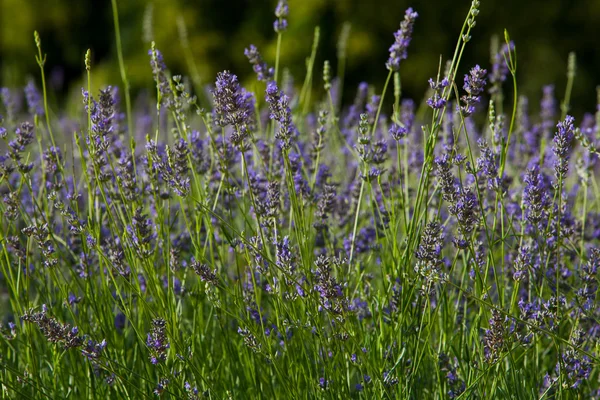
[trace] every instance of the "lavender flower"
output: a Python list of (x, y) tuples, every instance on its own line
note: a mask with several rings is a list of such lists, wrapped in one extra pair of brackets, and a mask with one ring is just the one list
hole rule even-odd
[(389, 49), (390, 55), (386, 64), (386, 68), (391, 71), (399, 71), (401, 59), (402, 60), (407, 58), (407, 50), (412, 38), (413, 25), (419, 14), (409, 7), (405, 12), (404, 20), (400, 23), (400, 29), (394, 33), (395, 41)]
[(437, 157), (434, 162), (440, 186), (441, 186), (442, 198), (451, 205), (455, 205), (458, 200), (458, 194), (459, 194), (456, 182), (456, 179), (452, 173), (452, 165), (449, 154), (445, 154), (441, 157)]
[(469, 188), (463, 189), (458, 194), (457, 202), (449, 207), (450, 212), (455, 215), (458, 221), (460, 230), (466, 237), (475, 230), (479, 223), (478, 204), (478, 200), (476, 194)]
[(554, 97), (554, 92), (555, 88), (554, 85), (547, 85), (543, 87), (543, 94), (542, 99), (540, 104), (540, 108), (541, 128), (545, 137), (550, 135), (556, 115), (557, 109), (556, 105), (556, 101)]
[(593, 310), (595, 300), (598, 289), (597, 277), (600, 266), (600, 249), (596, 248), (590, 249), (590, 253), (588, 261), (580, 267), (580, 277), (584, 286), (579, 289), (576, 294), (576, 300), (582, 310), (588, 312)]
[(523, 196), (523, 202), (525, 210), (525, 216), (530, 223), (535, 227), (545, 218), (546, 211), (550, 203), (549, 189), (540, 171), (539, 166), (536, 162), (527, 172), (524, 179), (525, 186)]
[(42, 116), (44, 115), (44, 108), (42, 102), (41, 96), (35, 85), (34, 81), (30, 79), (27, 84), (24, 90), (28, 107), (29, 113), (33, 115)]
[(269, 105), (270, 111), (270, 119), (279, 122), (279, 129), (275, 137), (279, 139), (281, 149), (288, 150), (291, 146), (291, 140), (295, 133), (295, 127), (292, 121), (291, 111), (289, 105), (289, 100), (288, 96), (278, 89), (277, 85), (273, 80), (267, 83), (266, 94), (266, 100)]
[(191, 267), (198, 276), (200, 277), (202, 281), (209, 283), (213, 285), (217, 285), (218, 281), (216, 273), (216, 269), (212, 272), (207, 265), (201, 263), (196, 260), (192, 260)]
[(475, 110), (475, 104), (480, 103), (480, 95), (483, 91), (486, 83), (485, 76), (487, 72), (478, 65), (471, 69), (469, 74), (464, 76), (464, 84), (463, 89), (468, 93), (460, 98), (463, 104), (460, 108), (460, 110), (465, 117), (471, 115)]
[(443, 227), (436, 222), (429, 222), (426, 226), (421, 237), (421, 241), (415, 255), (417, 262), (414, 268), (419, 275), (424, 278), (426, 285), (429, 286), (437, 281), (446, 279), (445, 275), (442, 271), (441, 251), (443, 246)]
[(320, 294), (322, 306), (332, 312), (341, 313), (345, 307), (345, 303), (343, 300), (343, 294), (341, 285), (338, 284), (332, 273), (331, 263), (331, 259), (323, 255), (320, 255), (315, 262), (316, 270), (312, 272), (316, 278), (315, 290)]
[(170, 380), (166, 378), (161, 378), (157, 384), (153, 392), (155, 395), (160, 396), (163, 394), (170, 382)]
[(267, 82), (274, 78), (274, 68), (268, 66), (264, 61), (261, 56), (258, 50), (255, 45), (250, 45), (249, 48), (245, 49), (244, 52), (245, 55), (253, 66), (253, 70), (257, 75), (258, 80)]
[(579, 388), (582, 383), (589, 378), (592, 371), (592, 363), (588, 356), (580, 353), (577, 349), (581, 347), (585, 340), (584, 333), (580, 330), (574, 330), (570, 339), (570, 343), (576, 348), (570, 347), (560, 356), (560, 361), (556, 365), (555, 372), (563, 376), (564, 384), (573, 389)]
[(27, 146), (33, 142), (35, 136), (34, 131), (34, 127), (31, 123), (27, 122), (23, 122), (15, 131), (16, 136), (16, 140), (9, 142), (9, 147), (15, 152), (22, 152)]
[(143, 212), (143, 208), (137, 208), (133, 217), (131, 225), (127, 225), (127, 231), (133, 247), (141, 257), (146, 258), (150, 257), (153, 252), (153, 250), (150, 245), (152, 240), (154, 237), (154, 229), (152, 225), (152, 220), (148, 218)]
[(217, 74), (217, 79), (215, 85), (215, 89), (212, 91), (214, 104), (214, 109), (217, 116), (217, 122), (220, 126), (224, 127), (229, 125), (235, 127), (236, 131), (232, 137), (232, 142), (237, 145), (249, 134), (249, 130), (252, 125), (252, 116), (254, 112), (254, 103), (250, 94), (240, 88), (237, 76), (226, 71)]
[(567, 115), (564, 121), (558, 123), (557, 127), (558, 129), (553, 139), (553, 151), (557, 159), (554, 165), (555, 175), (559, 183), (565, 179), (568, 171), (569, 153), (570, 147), (574, 137), (574, 117)]
[(484, 343), (485, 358), (488, 363), (495, 363), (500, 358), (501, 354), (507, 347), (507, 336), (506, 317), (503, 317), (501, 313), (494, 309), (492, 312), (492, 317), (489, 322), (490, 328), (486, 330), (485, 334)]
[(83, 338), (79, 335), (79, 331), (77, 327), (72, 327), (68, 324), (62, 324), (54, 318), (47, 315), (47, 309), (44, 304), (41, 312), (34, 312), (31, 310), (20, 318), (24, 321), (34, 323), (46, 337), (49, 342), (54, 343), (60, 343), (67, 349), (81, 346), (83, 343)]
[(446, 373), (445, 377), (450, 388), (448, 392), (448, 397), (451, 399), (457, 398), (459, 396), (465, 391), (466, 385), (464, 381), (459, 378), (456, 365), (459, 363), (455, 357), (452, 363), (450, 359), (445, 353), (440, 353), (438, 363), (441, 371)]
[(159, 50), (155, 48), (154, 42), (152, 42), (152, 48), (148, 51), (148, 55), (151, 57), (150, 64), (155, 82), (156, 82), (160, 105), (164, 105), (169, 109), (174, 106), (174, 95), (170, 85), (169, 78), (167, 74), (167, 68), (164, 62), (163, 55)]
[(433, 96), (427, 99), (427, 104), (435, 110), (443, 108), (446, 104), (447, 100), (442, 97), (444, 88), (449, 87), (449, 81), (447, 78), (443, 78), (441, 82), (435, 82), (430, 78), (428, 82), (430, 86), (433, 91)]
[(477, 143), (480, 149), (481, 154), (477, 160), (477, 169), (487, 180), (489, 190), (497, 190), (499, 187), (498, 166), (498, 156), (488, 145), (485, 140), (480, 138)]
[(391, 127), (389, 129), (389, 133), (392, 138), (396, 141), (398, 141), (402, 140), (406, 136), (408, 132), (408, 128), (405, 127), (395, 123), (393, 123)]
[(85, 344), (81, 350), (82, 355), (86, 357), (87, 359), (93, 363), (97, 363), (101, 356), (102, 351), (104, 350), (107, 344), (106, 339), (99, 343), (92, 340), (86, 340)]
[(238, 334), (240, 334), (243, 338), (244, 342), (252, 351), (256, 353), (260, 353), (262, 346), (262, 345), (258, 340), (255, 335), (251, 333), (249, 329), (239, 327), (238, 330)]
[(327, 390), (329, 387), (329, 381), (323, 377), (320, 377), (319, 380), (319, 386), (321, 390)]
[(175, 192), (178, 195), (184, 197), (189, 193), (190, 187), (190, 179), (188, 175), (189, 170), (187, 157), (189, 152), (187, 142), (181, 138), (174, 144), (173, 148), (167, 146), (166, 151), (168, 162), (168, 167), (163, 172), (165, 173), (167, 182)]
[(90, 114), (91, 124), (90, 143), (93, 147), (91, 149), (94, 153), (94, 159), (98, 162), (97, 158), (114, 142), (115, 138), (113, 135), (114, 129), (113, 122), (115, 114), (115, 100), (113, 96), (113, 91), (110, 85), (106, 89), (100, 90), (99, 101), (94, 100), (87, 91), (82, 90), (83, 98), (83, 103), (86, 109)]
[(6, 111), (6, 117), (9, 123), (15, 122), (14, 121), (21, 109), (22, 102), (22, 98), (20, 92), (13, 91), (8, 88), (4, 87), (0, 89), (0, 97)]
[(159, 318), (157, 318), (152, 321), (152, 326), (151, 331), (147, 335), (146, 343), (150, 352), (149, 356), (151, 363), (155, 365), (166, 360), (167, 352), (170, 346), (168, 339), (166, 336), (166, 320)]
[(275, 32), (280, 33), (284, 32), (287, 28), (288, 24), (287, 18), (289, 13), (289, 8), (287, 0), (279, 0), (275, 10), (275, 15), (277, 19), (274, 23), (274, 28)]

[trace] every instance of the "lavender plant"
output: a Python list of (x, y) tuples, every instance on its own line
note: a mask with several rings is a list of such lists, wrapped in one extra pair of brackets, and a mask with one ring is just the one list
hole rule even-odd
[[(91, 93), (94, 68), (86, 54), (87, 87), (83, 89), (83, 105), (76, 116), (48, 106), (41, 37), (35, 33), (40, 80), (28, 82), (24, 90), (1, 88), (0, 121), (0, 392), (2, 398), (355, 398), (442, 399), (501, 398), (600, 399), (600, 319), (598, 271), (600, 267), (599, 111), (577, 119), (567, 113), (576, 62), (569, 62), (567, 90), (558, 116), (555, 85), (544, 88), (540, 115), (528, 113), (528, 99), (517, 92), (517, 47), (508, 36), (489, 66), (462, 66), (461, 55), (472, 39), (480, 4), (474, 0), (444, 70), (432, 65), (430, 87), (423, 101), (401, 97), (402, 66), (410, 62), (411, 32), (419, 29), (416, 11), (409, 7), (381, 68), (388, 75), (383, 90), (361, 82), (352, 104), (340, 104), (349, 27), (344, 29), (337, 60), (324, 62), (323, 82), (313, 83), (318, 29), (301, 89), (280, 68), (280, 49), (288, 34), (290, 6), (279, 0), (275, 9), (276, 56), (273, 61), (249, 44), (244, 53), (257, 79), (250, 92), (232, 71), (219, 72), (200, 105), (187, 78), (171, 74), (159, 48), (152, 42), (147, 78), (155, 81), (156, 97), (148, 107), (131, 109), (130, 92), (121, 52), (116, 1), (113, 7), (125, 102), (123, 108), (117, 86)], [(393, 96), (386, 91), (392, 81)]]

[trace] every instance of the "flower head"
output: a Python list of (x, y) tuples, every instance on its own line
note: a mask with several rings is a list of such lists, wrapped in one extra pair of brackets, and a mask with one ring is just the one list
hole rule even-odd
[(439, 109), (443, 108), (446, 104), (447, 100), (443, 98), (442, 94), (444, 89), (449, 86), (449, 81), (447, 78), (443, 78), (441, 82), (435, 82), (430, 78), (428, 82), (431, 88), (434, 92), (432, 97), (427, 100), (427, 104), (434, 109)]
[(289, 97), (280, 91), (277, 85), (274, 81), (270, 81), (267, 85), (266, 92), (266, 100), (269, 105), (270, 111), (270, 119), (277, 121), (279, 124), (279, 129), (275, 137), (280, 140), (280, 145), (282, 149), (289, 149), (291, 146), (291, 140), (295, 133), (296, 129), (292, 121), (291, 110), (289, 106)]
[(468, 93), (460, 98), (464, 105), (459, 108), (464, 116), (470, 116), (475, 110), (475, 104), (480, 103), (480, 94), (482, 93), (486, 83), (485, 77), (487, 72), (478, 65), (471, 69), (470, 73), (464, 77), (464, 84), (463, 89)]
[(289, 12), (289, 8), (287, 0), (279, 0), (275, 10), (275, 15), (277, 18), (274, 23), (274, 28), (275, 32), (280, 33), (286, 30), (288, 25), (287, 18)]
[(249, 62), (253, 65), (253, 69), (256, 74), (259, 81), (269, 81), (273, 78), (274, 74), (274, 68), (268, 67), (267, 63), (263, 60), (261, 55), (255, 45), (250, 45), (250, 47), (244, 50), (244, 55), (248, 58)]
[(212, 92), (214, 104), (214, 109), (217, 116), (217, 124), (223, 127), (228, 126), (234, 126), (237, 131), (235, 136), (231, 136), (234, 142), (239, 143), (243, 137), (247, 135), (253, 124), (254, 100), (252, 95), (240, 87), (237, 76), (227, 71), (218, 73), (214, 89)]
[(394, 33), (395, 41), (389, 49), (390, 55), (386, 65), (387, 69), (391, 71), (398, 71), (400, 67), (400, 61), (407, 58), (407, 50), (412, 38), (413, 25), (419, 14), (409, 7), (405, 12), (404, 20), (400, 23), (400, 29)]
[(565, 178), (568, 171), (569, 153), (570, 147), (574, 137), (574, 117), (567, 115), (564, 121), (559, 122), (557, 125), (558, 130), (553, 139), (553, 151), (557, 159), (554, 166), (556, 177), (560, 182)]
[(24, 90), (27, 102), (29, 112), (33, 115), (44, 116), (44, 110), (40, 93), (37, 89), (33, 80), (29, 80)]

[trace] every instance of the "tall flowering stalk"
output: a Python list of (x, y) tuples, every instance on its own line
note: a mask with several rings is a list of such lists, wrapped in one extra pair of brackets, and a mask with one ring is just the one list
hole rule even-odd
[(242, 141), (248, 136), (253, 125), (254, 102), (251, 95), (243, 90), (239, 84), (237, 76), (228, 71), (224, 71), (217, 74), (215, 87), (212, 92), (213, 95), (214, 109), (217, 119), (217, 124), (221, 127), (232, 126), (235, 130), (231, 137), (232, 143), (237, 146), (242, 145)]
[(481, 98), (480, 96), (483, 91), (486, 84), (485, 78), (487, 71), (478, 65), (477, 65), (471, 69), (470, 73), (464, 77), (464, 83), (463, 88), (467, 94), (461, 97), (461, 101), (463, 104), (460, 108), (460, 110), (465, 117), (469, 116), (475, 112), (475, 105), (479, 103)]
[(280, 146), (283, 150), (289, 150), (292, 144), (291, 141), (295, 133), (295, 127), (293, 123), (289, 103), (289, 97), (282, 92), (274, 81), (270, 81), (267, 85), (266, 92), (266, 100), (269, 106), (270, 112), (269, 117), (270, 119), (278, 122), (279, 128), (275, 136), (279, 140)]
[(413, 29), (414, 23), (419, 14), (409, 7), (405, 12), (404, 20), (400, 23), (400, 29), (394, 33), (395, 41), (388, 50), (390, 54), (387, 62), (386, 63), (386, 68), (391, 71), (397, 72), (400, 68), (401, 61), (407, 58), (407, 50), (412, 38)]
[(554, 164), (555, 175), (557, 180), (557, 184), (562, 186), (562, 184), (567, 174), (569, 165), (569, 154), (574, 136), (574, 117), (567, 115), (564, 121), (559, 122), (557, 126), (557, 131), (553, 139), (553, 151), (556, 157), (556, 160)]

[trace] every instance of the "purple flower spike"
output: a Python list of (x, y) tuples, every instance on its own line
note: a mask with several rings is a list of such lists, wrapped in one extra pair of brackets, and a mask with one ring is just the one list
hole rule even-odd
[(275, 15), (277, 18), (274, 23), (274, 28), (275, 32), (279, 33), (284, 32), (287, 28), (288, 24), (287, 19), (289, 12), (289, 8), (287, 0), (279, 0), (275, 10)]
[(411, 8), (407, 8), (404, 19), (401, 23), (398, 31), (394, 33), (395, 41), (389, 49), (390, 55), (386, 65), (387, 69), (391, 71), (399, 71), (401, 59), (402, 60), (407, 58), (407, 50), (412, 38), (413, 25), (419, 14)]
[(479, 103), (481, 99), (480, 95), (483, 91), (486, 84), (485, 78), (487, 71), (478, 65), (471, 69), (470, 73), (464, 77), (464, 89), (468, 94), (460, 98), (464, 105), (459, 108), (465, 117), (471, 115), (475, 110), (475, 104)]

